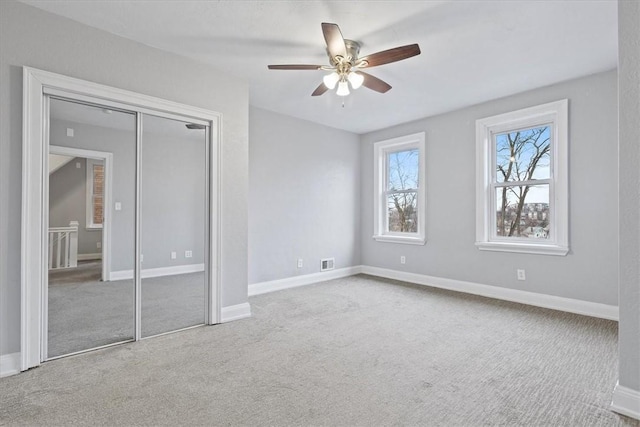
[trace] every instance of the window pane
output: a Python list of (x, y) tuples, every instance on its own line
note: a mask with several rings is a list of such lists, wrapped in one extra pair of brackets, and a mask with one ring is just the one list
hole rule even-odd
[(495, 135), (496, 153), (496, 182), (525, 181), (535, 179), (550, 179), (550, 157), (551, 125), (539, 127)]
[(99, 225), (103, 223), (103, 206), (104, 184), (104, 165), (93, 165), (93, 224)]
[(387, 195), (388, 229), (389, 232), (400, 232), (417, 233), (418, 229), (417, 202), (417, 192), (410, 192), (406, 193), (397, 193)]
[(388, 173), (387, 190), (397, 190), (418, 189), (419, 152), (417, 148), (403, 151), (392, 152), (387, 154), (387, 169)]
[(549, 239), (551, 234), (549, 212), (549, 184), (530, 186), (512, 186), (496, 188), (496, 202), (497, 206), (496, 215), (496, 235), (500, 237), (528, 238), (539, 239)]

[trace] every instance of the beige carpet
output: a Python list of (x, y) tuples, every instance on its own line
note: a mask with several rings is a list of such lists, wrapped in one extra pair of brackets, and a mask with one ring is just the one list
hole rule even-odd
[(254, 317), (213, 327), (204, 327), (49, 362), (36, 369), (0, 380), (0, 424), (57, 425), (288, 425), (373, 426), (390, 425), (463, 426), (489, 425), (558, 426), (639, 426), (640, 422), (615, 414), (608, 409), (616, 379), (617, 351), (617, 323), (429, 288), (408, 286), (363, 275), (250, 298)]

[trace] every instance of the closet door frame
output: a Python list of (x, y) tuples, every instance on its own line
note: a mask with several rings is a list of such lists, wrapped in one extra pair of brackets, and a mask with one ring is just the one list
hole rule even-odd
[[(20, 367), (21, 371), (40, 365), (46, 358), (44, 342), (46, 338), (46, 309), (47, 261), (46, 257), (47, 225), (48, 161), (49, 142), (48, 138), (49, 122), (48, 99), (49, 95), (76, 101), (135, 112), (138, 118), (144, 113), (209, 126), (207, 144), (208, 148), (209, 174), (207, 182), (209, 214), (207, 218), (208, 240), (206, 270), (207, 282), (205, 324), (220, 323), (221, 302), (220, 293), (220, 250), (219, 246), (220, 224), (220, 154), (222, 138), (222, 115), (216, 112), (169, 101), (29, 67), (23, 67), (23, 142), (22, 187), (21, 271), (21, 344)], [(139, 282), (139, 232), (136, 228), (136, 281)], [(139, 150), (140, 125), (137, 119), (138, 133), (137, 150)], [(136, 209), (136, 225), (139, 226), (139, 214)], [(136, 340), (142, 339), (137, 333)]]

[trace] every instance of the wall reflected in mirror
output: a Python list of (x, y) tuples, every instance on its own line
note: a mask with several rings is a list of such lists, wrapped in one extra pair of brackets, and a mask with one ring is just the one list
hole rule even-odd
[(207, 224), (207, 128), (181, 121), (149, 115), (143, 115), (143, 125), (140, 174), (141, 208), (140, 220), (141, 238), (142, 314), (141, 318), (142, 338), (205, 323), (206, 278), (205, 271)]

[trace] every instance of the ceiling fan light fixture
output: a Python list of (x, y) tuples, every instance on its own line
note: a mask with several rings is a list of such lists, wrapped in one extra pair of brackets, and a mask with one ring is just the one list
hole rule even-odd
[(364, 80), (364, 76), (355, 72), (351, 71), (348, 76), (348, 80), (351, 84), (351, 85), (354, 90), (359, 88), (362, 84)]
[(337, 95), (340, 96), (345, 96), (349, 95), (350, 91), (349, 90), (347, 81), (340, 81), (338, 84), (338, 88), (336, 92)]
[(335, 72), (331, 72), (333, 73), (324, 76), (323, 78), (323, 82), (328, 89), (334, 89), (337, 83), (340, 79), (340, 76)]

